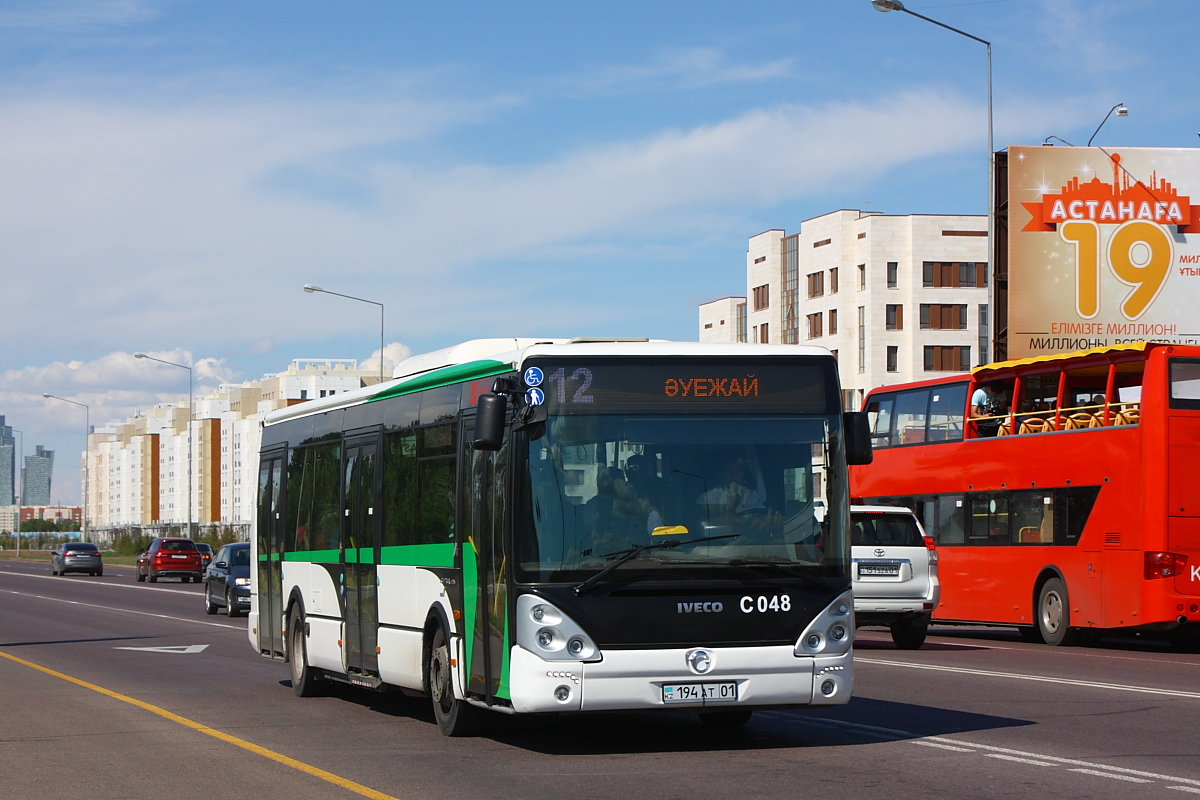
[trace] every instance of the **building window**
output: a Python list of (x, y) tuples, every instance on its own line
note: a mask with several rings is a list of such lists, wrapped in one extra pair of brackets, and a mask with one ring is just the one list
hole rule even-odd
[(808, 339), (820, 338), (823, 334), (823, 313), (808, 314), (806, 318), (808, 327)]
[(760, 311), (769, 308), (769, 284), (765, 284), (752, 289), (753, 307), (753, 311)]
[(766, 256), (762, 256), (755, 258), (754, 263), (754, 264), (758, 264), (763, 262), (766, 260)]
[(836, 362), (838, 359), (838, 350), (834, 349), (835, 350), (831, 350), (831, 352)]
[(839, 287), (838, 272), (838, 268), (834, 267), (829, 270), (830, 278), (830, 294), (834, 294), (838, 293)]
[(936, 371), (965, 372), (970, 370), (970, 346), (924, 346), (924, 371)]
[(758, 328), (759, 335), (758, 342), (764, 344), (769, 343), (769, 323), (762, 323)]
[(965, 330), (967, 326), (967, 304), (920, 304), (920, 329), (945, 330)]
[(747, 343), (747, 310), (745, 302), (736, 305), (735, 324), (735, 329), (736, 341), (740, 343)]
[(866, 282), (866, 264), (858, 264), (859, 290), (865, 290)]
[(829, 312), (829, 334), (833, 335), (837, 333), (837, 315), (838, 313), (836, 309), (831, 309)]
[(308, 389), (300, 389), (300, 400), (308, 400)]
[(903, 306), (899, 304), (886, 304), (886, 329), (894, 331), (903, 330)]
[(858, 307), (858, 373), (865, 373), (865, 307)]
[(898, 262), (887, 262), (886, 268), (887, 288), (894, 289), (898, 287)]
[(824, 296), (824, 271), (807, 274), (808, 292), (808, 297), (812, 298)]
[(799, 341), (798, 275), (799, 271), (798, 248), (798, 235), (793, 235), (782, 239), (783, 260), (782, 279), (782, 327), (781, 343), (796, 345)]
[(709, 329), (713, 328), (713, 323), (706, 323), (704, 326), (705, 329)]
[(887, 357), (886, 366), (887, 372), (898, 372), (898, 346), (887, 346)]
[(988, 307), (985, 303), (979, 306), (979, 313), (978, 317), (979, 321), (978, 343), (979, 351), (979, 366), (988, 363), (989, 357), (990, 333), (988, 319)]
[(831, 244), (832, 239), (825, 239), (823, 240), (817, 241), (813, 243), (813, 247), (817, 248)]
[(987, 287), (987, 262), (940, 262), (924, 261), (923, 266), (923, 278), (922, 285), (927, 288), (960, 287)]

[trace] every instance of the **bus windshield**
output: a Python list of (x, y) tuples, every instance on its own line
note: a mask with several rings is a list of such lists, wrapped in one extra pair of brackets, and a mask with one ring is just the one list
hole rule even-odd
[(722, 578), (744, 577), (745, 567), (776, 564), (811, 577), (845, 577), (847, 555), (844, 476), (836, 446), (839, 415), (599, 415), (551, 415), (541, 436), (528, 441), (527, 469), (518, 476), (515, 528), (516, 579), (525, 582), (575, 581), (596, 573), (636, 547), (677, 540), (678, 545), (647, 550), (621, 569), (621, 576), (643, 575), (652, 579), (691, 578), (724, 567)]

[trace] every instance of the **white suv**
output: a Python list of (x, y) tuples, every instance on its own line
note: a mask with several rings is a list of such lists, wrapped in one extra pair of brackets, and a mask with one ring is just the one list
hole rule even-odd
[(895, 645), (903, 649), (917, 649), (924, 643), (932, 613), (938, 603), (940, 587), (937, 575), (938, 556), (933, 539), (926, 536), (918, 520), (909, 509), (884, 506), (851, 506), (852, 580), (857, 625), (888, 625)]

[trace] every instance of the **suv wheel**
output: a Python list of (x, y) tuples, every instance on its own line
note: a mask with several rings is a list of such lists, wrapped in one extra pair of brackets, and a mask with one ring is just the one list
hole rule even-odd
[(156, 583), (158, 580), (158, 576), (154, 574), (152, 570), (147, 572), (147, 580), (151, 583)]
[(900, 620), (890, 626), (891, 636), (896, 646), (900, 649), (919, 649), (926, 640), (928, 629), (928, 621)]

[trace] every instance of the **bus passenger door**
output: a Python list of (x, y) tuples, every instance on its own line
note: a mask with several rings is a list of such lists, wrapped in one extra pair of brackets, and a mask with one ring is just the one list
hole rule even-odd
[(281, 660), (284, 656), (282, 625), (282, 550), (283, 524), (281, 508), (283, 452), (263, 454), (260, 461), (257, 524), (257, 586), (259, 618), (258, 623), (258, 646), (261, 653)]
[(348, 672), (365, 676), (378, 675), (377, 634), (378, 627), (377, 572), (379, 538), (378, 465), (378, 446), (377, 435), (366, 439), (348, 440), (344, 449), (343, 473), (342, 580), (345, 613), (344, 656)]
[(505, 495), (503, 490), (507, 445), (497, 452), (475, 450), (471, 443), (474, 437), (474, 419), (465, 419), (460, 440), (462, 472), (461, 517), (463, 567), (464, 639), (467, 691), (485, 698), (491, 704), (496, 697), (508, 699), (506, 680), (507, 598), (506, 582), (507, 564), (504, 554)]

